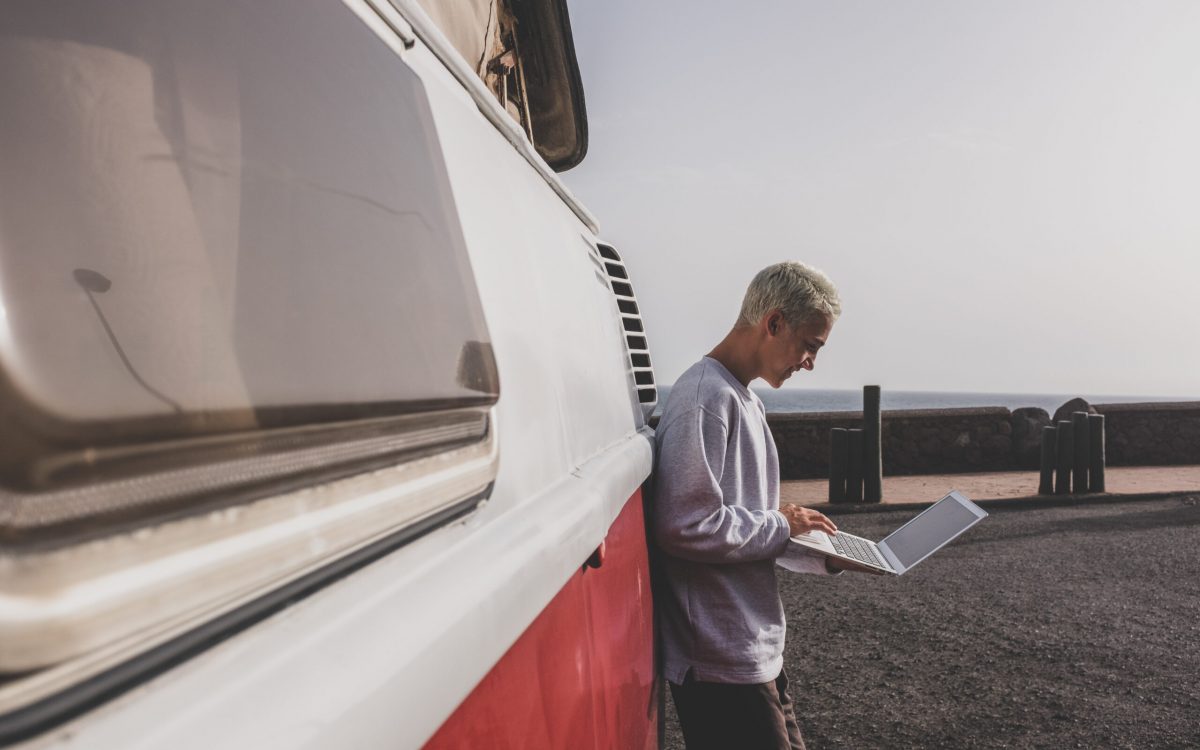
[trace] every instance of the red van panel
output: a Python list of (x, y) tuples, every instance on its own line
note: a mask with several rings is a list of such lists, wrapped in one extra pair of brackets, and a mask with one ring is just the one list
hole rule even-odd
[(424, 747), (430, 750), (476, 747), (560, 750), (564, 748), (655, 748), (657, 743), (658, 701), (653, 642), (653, 613), (641, 490), (632, 496), (608, 532), (598, 567), (582, 566)]

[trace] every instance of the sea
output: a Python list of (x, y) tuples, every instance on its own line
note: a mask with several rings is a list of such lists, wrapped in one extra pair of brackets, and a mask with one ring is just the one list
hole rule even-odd
[[(1096, 395), (1084, 393), (1068, 394), (991, 393), (889, 390), (884, 387), (881, 391), (881, 409), (888, 410), (981, 407), (998, 406), (1013, 409), (1025, 407), (1041, 407), (1051, 414), (1060, 406), (1073, 398), (1082, 397), (1090, 403), (1101, 404), (1191, 401), (1200, 400), (1195, 397)], [(770, 413), (858, 411), (862, 410), (862, 391), (789, 388), (752, 388)], [(661, 411), (671, 387), (660, 385), (657, 411)]]

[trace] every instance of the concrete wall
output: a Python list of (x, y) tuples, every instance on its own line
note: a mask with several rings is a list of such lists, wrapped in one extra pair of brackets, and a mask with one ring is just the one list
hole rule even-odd
[[(973, 409), (926, 409), (882, 413), (883, 474), (937, 474), (949, 472), (984, 472), (1012, 468), (1012, 425), (1009, 410), (997, 406)], [(820, 414), (772, 414), (767, 417), (779, 451), (780, 473), (784, 479), (806, 479), (829, 475), (829, 429), (835, 427), (862, 427), (862, 412), (832, 412)]]
[[(1041, 409), (1022, 409), (1014, 412), (1002, 407), (899, 411), (882, 412), (883, 463), (885, 475), (970, 472), (1037, 468), (1037, 443), (1041, 424), (1049, 424), (1049, 416)], [(1105, 415), (1108, 465), (1138, 465), (1200, 464), (1200, 403), (1093, 405), (1096, 411)], [(770, 414), (769, 421), (780, 455), (781, 474), (784, 479), (818, 478), (827, 476), (829, 461), (829, 432), (832, 427), (861, 427), (861, 412), (830, 412), (801, 414)]]
[[(1012, 469), (1011, 411), (1001, 407), (956, 409), (888, 411), (882, 413), (881, 435), (884, 471), (885, 475), (947, 473)], [(829, 462), (829, 431), (835, 427), (861, 427), (861, 412), (832, 412), (803, 414), (770, 414), (768, 420), (780, 454), (781, 477), (786, 479), (827, 477)]]
[(1095, 409), (1105, 416), (1107, 461), (1108, 465), (1149, 465), (1200, 464), (1200, 403), (1164, 403), (1096, 405)]

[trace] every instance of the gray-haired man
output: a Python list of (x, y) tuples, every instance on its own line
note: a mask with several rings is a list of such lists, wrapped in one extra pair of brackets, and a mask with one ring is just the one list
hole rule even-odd
[[(672, 388), (658, 427), (653, 526), (662, 553), (666, 593), (661, 599), (665, 669), (688, 748), (804, 748), (783, 672), (785, 618), (776, 583), (775, 560), (785, 552), (790, 536), (813, 529), (835, 532), (835, 525), (821, 513), (792, 504), (780, 506), (778, 457), (761, 402), (748, 385), (758, 377), (777, 389), (797, 370), (811, 370), (842, 308), (835, 287), (822, 273), (795, 261), (764, 268), (750, 283), (737, 324), (708, 355), (686, 371)], [(836, 573), (854, 566), (814, 554), (798, 565), (813, 573)]]

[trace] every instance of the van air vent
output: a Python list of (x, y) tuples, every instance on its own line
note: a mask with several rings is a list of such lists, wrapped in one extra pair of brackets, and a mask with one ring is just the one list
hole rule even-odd
[(639, 399), (647, 415), (652, 412), (657, 402), (657, 393), (644, 326), (627, 269), (616, 250), (610, 245), (599, 243), (597, 247), (604, 261), (604, 266), (620, 312), (633, 379)]

